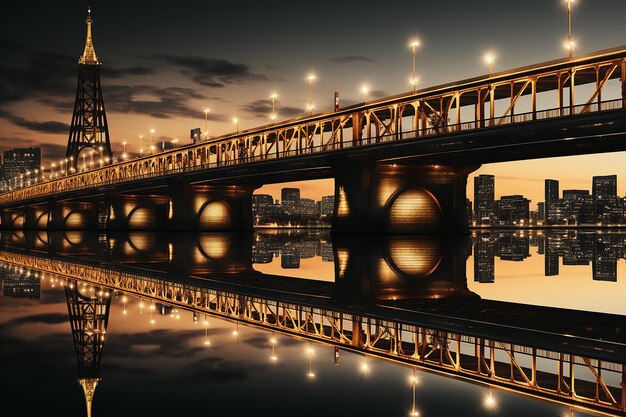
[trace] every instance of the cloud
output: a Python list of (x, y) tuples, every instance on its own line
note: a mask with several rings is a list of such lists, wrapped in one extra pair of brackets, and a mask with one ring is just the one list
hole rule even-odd
[[(113, 85), (107, 87), (103, 93), (106, 109), (113, 112), (143, 114), (162, 119), (167, 119), (178, 116), (200, 119), (204, 119), (204, 114), (199, 108), (189, 106), (190, 99), (206, 99), (206, 97), (195, 90), (190, 88), (174, 87), (167, 87), (163, 88), (147, 85), (130, 86), (126, 85)], [(216, 121), (222, 121), (227, 120), (225, 116), (212, 112), (208, 116), (209, 120)]]
[(350, 56), (345, 56), (333, 58), (329, 59), (328, 61), (339, 64), (345, 64), (361, 62), (370, 63), (376, 62), (373, 59), (365, 56), (352, 55)]
[(142, 76), (151, 75), (156, 72), (151, 68), (143, 66), (130, 66), (132, 67), (119, 68), (107, 67), (103, 67), (101, 71), (103, 78), (111, 78), (116, 79), (125, 77), (130, 76)]
[[(139, 333), (124, 333), (115, 335), (116, 343), (108, 347), (107, 351), (107, 355), (111, 357), (135, 357), (140, 358), (145, 357), (145, 351), (149, 350), (151, 355), (172, 358), (190, 358), (197, 354), (206, 350), (200, 339), (204, 336), (204, 332), (196, 330), (177, 331), (162, 329), (157, 329), (151, 331)], [(217, 329), (213, 328), (208, 330), (209, 337), (225, 332), (225, 329)]]
[(243, 361), (231, 361), (216, 357), (208, 357), (193, 362), (188, 365), (181, 368), (181, 374), (178, 379), (181, 383), (190, 384), (200, 383), (207, 384), (212, 383), (223, 384), (231, 382), (240, 382), (246, 380), (250, 374), (263, 371), (267, 369), (267, 364), (260, 364), (250, 363)]
[(76, 81), (76, 57), (67, 55), (36, 50), (5, 39), (0, 39), (0, 101), (4, 105), (28, 99), (51, 95), (61, 96), (68, 95), (73, 95)]
[(48, 121), (40, 122), (26, 119), (22, 117), (13, 114), (7, 111), (0, 110), (0, 117), (5, 119), (18, 126), (40, 133), (51, 134), (68, 133), (70, 126), (66, 123), (55, 121)]
[[(243, 111), (252, 115), (258, 118), (268, 118), (272, 110), (271, 100), (257, 100), (247, 104), (242, 107)], [(275, 111), (280, 118), (292, 118), (304, 114), (304, 109), (286, 106), (276, 106)]]
[(38, 314), (21, 317), (11, 320), (4, 325), (9, 326), (16, 326), (28, 324), (47, 324), (52, 325), (57, 324), (68, 323), (68, 315), (59, 313), (50, 313), (46, 314)]
[(247, 65), (240, 63), (235, 63), (222, 59), (217, 59), (194, 56), (181, 56), (161, 54), (151, 55), (151, 59), (179, 68), (181, 73), (196, 83), (203, 86), (221, 88), (228, 84), (242, 84), (247, 82), (268, 81), (271, 79), (265, 74), (252, 72)]

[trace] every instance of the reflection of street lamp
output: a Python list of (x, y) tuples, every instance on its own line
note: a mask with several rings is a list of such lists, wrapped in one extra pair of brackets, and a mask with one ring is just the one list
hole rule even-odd
[(276, 120), (277, 116), (275, 112), (275, 101), (277, 97), (278, 97), (276, 93), (272, 93), (270, 97), (272, 101), (272, 112), (270, 116), (271, 120)]
[(312, 84), (316, 77), (315, 75), (311, 73), (311, 74), (308, 75), (307, 79), (309, 82), (309, 107), (308, 105), (309, 111), (309, 115), (313, 114), (312, 113), (313, 106), (312, 103)]
[(496, 402), (492, 394), (492, 388), (490, 385), (489, 390), (489, 396), (486, 398), (484, 403), (486, 407), (492, 410), (496, 407)]
[(410, 383), (412, 386), (412, 403), (411, 410), (409, 414), (411, 416), (415, 417), (419, 416), (419, 412), (416, 409), (416, 386), (418, 382), (418, 379), (416, 373), (417, 371), (414, 367), (412, 376), (409, 379)]
[(420, 44), (419, 40), (415, 39), (409, 43), (409, 47), (411, 48), (412, 54), (412, 74), (411, 83), (413, 86), (413, 93), (417, 92), (416, 91), (417, 82), (416, 71), (416, 51)]
[(270, 342), (272, 345), (272, 355), (271, 353), (270, 359), (274, 362), (276, 362), (278, 358), (277, 357), (275, 352), (275, 348), (277, 341), (273, 333), (271, 338), (270, 341)]
[(208, 328), (209, 324), (207, 316), (205, 315), (204, 321), (205, 333), (205, 337), (204, 344), (205, 346), (209, 346), (210, 344), (210, 342), (208, 338)]
[(311, 342), (309, 342), (309, 347), (308, 345), (307, 351), (309, 358), (309, 367), (307, 375), (307, 377), (312, 378), (316, 377), (315, 376), (315, 373), (313, 372), (312, 365), (312, 360), (313, 352), (314, 352), (311, 346)]

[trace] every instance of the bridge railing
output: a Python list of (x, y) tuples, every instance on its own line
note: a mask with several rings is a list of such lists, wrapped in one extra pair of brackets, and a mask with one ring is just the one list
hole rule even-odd
[[(151, 157), (109, 166), (95, 170), (76, 174), (16, 190), (0, 195), (0, 204), (5, 204), (53, 195), (61, 193), (113, 185), (128, 182), (202, 171), (209, 169), (278, 159), (282, 159), (323, 152), (334, 152), (349, 148), (369, 146), (400, 140), (418, 140), (422, 138), (485, 129), (496, 128), (503, 125), (520, 124), (543, 120), (575, 116), (582, 114), (624, 109), (624, 99), (616, 99), (581, 105), (549, 109), (541, 111), (528, 112), (453, 124), (432, 125), (422, 129), (406, 131), (402, 131), (401, 126), (399, 131), (376, 136), (366, 137), (325, 144), (313, 145), (279, 151), (276, 143), (276, 152), (250, 153), (249, 149), (237, 149), (238, 157), (219, 159), (213, 161), (188, 165), (178, 162), (178, 158), (169, 167), (161, 162), (167, 157), (175, 158), (172, 152), (155, 155)], [(140, 173), (129, 175), (123, 175), (117, 169), (136, 163), (147, 163), (150, 167), (141, 169)], [(210, 151), (222, 146), (231, 145), (235, 142), (240, 144), (242, 140), (241, 136), (204, 144)], [(156, 167), (158, 161), (163, 167)], [(184, 153), (189, 150), (178, 151)]]

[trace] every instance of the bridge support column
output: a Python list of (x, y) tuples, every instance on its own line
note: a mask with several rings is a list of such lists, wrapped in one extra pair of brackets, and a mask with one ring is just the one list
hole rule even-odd
[(168, 221), (168, 228), (172, 230), (233, 231), (253, 231), (252, 206), (252, 195), (257, 186), (201, 185), (189, 185), (183, 186), (176, 184), (169, 187), (171, 206)]
[(169, 197), (166, 195), (145, 195), (114, 195), (107, 198), (105, 203), (108, 207), (107, 229), (112, 230), (164, 230), (167, 225), (169, 206)]
[(457, 167), (437, 165), (423, 165), (377, 164), (349, 165), (345, 164), (334, 168), (335, 186), (335, 209), (332, 228), (334, 233), (359, 234), (467, 234), (469, 230), (466, 206), (466, 186), (468, 174), (480, 167), (478, 165)]
[(50, 216), (50, 204), (43, 204), (45, 205), (40, 205), (28, 207), (25, 209), (24, 222), (24, 228), (30, 230), (43, 230), (47, 229), (48, 225), (48, 221)]
[(24, 229), (26, 222), (25, 217), (27, 209), (25, 208), (17, 208), (15, 209), (4, 209), (0, 215), (1, 226), (3, 230), (20, 230)]
[(98, 206), (97, 202), (72, 202), (55, 202), (50, 204), (49, 209), (49, 219), (47, 225), (48, 230), (96, 230), (99, 228), (98, 217)]

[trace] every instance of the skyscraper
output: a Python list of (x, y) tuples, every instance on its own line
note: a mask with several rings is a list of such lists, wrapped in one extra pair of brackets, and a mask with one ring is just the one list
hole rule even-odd
[(483, 174), (474, 178), (474, 193), (475, 217), (477, 225), (489, 225), (493, 216), (494, 212), (495, 184), (495, 176)]
[(552, 224), (554, 216), (554, 209), (559, 200), (559, 180), (547, 179), (545, 181), (545, 210), (544, 217), (546, 224)]
[[(39, 171), (41, 164), (41, 153), (40, 148), (13, 148), (4, 152), (2, 169), (5, 182), (4, 186), (5, 190), (9, 187), (21, 186), (26, 185), (29, 180), (34, 180), (36, 176), (35, 170)], [(28, 176), (25, 172), (29, 172)]]
[(281, 204), (284, 211), (289, 214), (293, 214), (295, 207), (299, 206), (300, 200), (300, 188), (282, 188), (281, 191)]
[(611, 175), (607, 176), (594, 176), (592, 186), (593, 205), (595, 221), (599, 223), (610, 224), (621, 223), (623, 220), (623, 213), (617, 197), (617, 175)]

